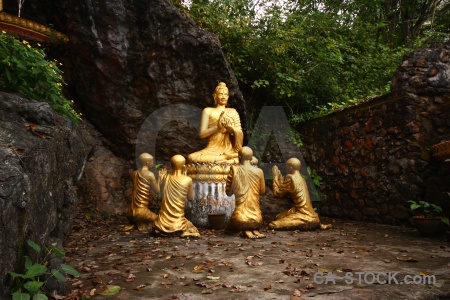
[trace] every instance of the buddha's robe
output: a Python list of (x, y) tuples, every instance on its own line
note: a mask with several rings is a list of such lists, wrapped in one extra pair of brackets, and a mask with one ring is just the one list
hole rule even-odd
[(139, 170), (135, 170), (133, 174), (133, 189), (131, 201), (130, 205), (127, 211), (126, 216), (131, 224), (135, 224), (140, 231), (146, 231), (151, 229), (153, 221), (157, 218), (156, 214), (149, 210), (148, 206), (151, 195), (150, 182), (145, 178), (141, 175)]
[[(229, 154), (236, 154), (242, 148), (243, 138), (243, 134), (239, 115), (235, 109), (231, 108), (225, 108), (223, 118), (227, 118), (232, 120), (232, 127), (235, 129), (233, 134), (228, 133), (225, 127), (210, 136), (209, 135), (207, 147), (199, 151), (192, 153), (188, 156), (188, 163), (211, 163), (218, 162), (239, 163), (237, 158), (225, 160), (224, 155)], [(214, 118), (210, 115), (209, 119), (208, 128), (217, 126), (221, 116)]]
[(227, 183), (226, 188), (228, 194), (234, 193), (236, 201), (236, 207), (229, 220), (225, 229), (228, 231), (235, 231), (258, 230), (262, 221), (262, 215), (260, 207), (260, 194), (264, 193), (265, 187), (261, 187), (261, 181), (263, 177), (263, 173), (261, 169), (253, 166), (248, 166), (241, 165), (237, 166), (232, 166), (229, 174), (227, 178)]
[(154, 228), (161, 233), (171, 234), (181, 231), (184, 233), (198, 233), (197, 229), (190, 221), (185, 218), (185, 206), (186, 200), (189, 190), (189, 185), (184, 184), (171, 174), (165, 174), (161, 181), (162, 200), (161, 207), (158, 216), (154, 222)]
[(275, 220), (268, 224), (270, 229), (289, 229), (310, 230), (315, 229), (320, 227), (320, 220), (318, 215), (313, 209), (306, 182), (299, 172), (298, 174), (288, 174), (285, 179), (277, 184), (274, 183), (273, 188), (273, 194), (277, 197), (283, 197), (290, 196), (293, 201), (293, 206), (289, 209), (278, 214), (275, 218)]

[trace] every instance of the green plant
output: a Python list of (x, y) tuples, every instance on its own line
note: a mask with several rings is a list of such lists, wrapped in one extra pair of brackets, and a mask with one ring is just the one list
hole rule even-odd
[(442, 208), (438, 205), (433, 204), (422, 200), (417, 202), (412, 200), (409, 200), (410, 206), (411, 210), (417, 212), (419, 216), (421, 216), (427, 218), (440, 218), (442, 222), (446, 224), (447, 225), (449, 225), (449, 219), (445, 217), (439, 216), (442, 212)]
[(317, 192), (317, 196), (320, 198), (321, 197), (320, 188), (321, 183), (322, 179), (323, 178), (319, 175), (317, 173), (314, 169), (311, 169), (308, 165), (307, 170), (309, 175), (311, 179), (312, 180)]
[(293, 131), (295, 130), (291, 130), (287, 132), (287, 139), (288, 141), (293, 143), (294, 144), (299, 148), (303, 147), (304, 144), (303, 143), (300, 133)]
[(64, 117), (75, 122), (80, 119), (80, 115), (74, 111), (69, 102), (62, 94), (62, 86), (65, 84), (58, 66), (63, 64), (53, 61), (46, 61), (46, 56), (43, 50), (37, 47), (33, 47), (26, 41), (21, 42), (4, 31), (0, 32), (0, 89), (7, 92), (17, 92), (28, 98), (49, 103), (55, 111)]
[[(61, 264), (61, 270), (55, 269), (48, 270), (47, 266), (45, 265), (48, 257), (52, 252), (62, 259), (64, 257), (64, 253), (59, 249), (53, 246), (48, 247), (50, 248), (46, 248), (46, 254), (41, 262), (33, 263), (30, 257), (25, 256), (25, 266), (26, 270), (25, 274), (10, 272), (8, 273), (13, 277), (15, 284), (11, 292), (12, 300), (28, 300), (33, 296), (32, 300), (44, 300), (48, 299), (44, 292), (45, 283), (49, 278), (54, 277), (61, 282), (65, 282), (66, 280), (65, 276), (61, 272), (61, 271), (74, 276), (80, 276), (79, 272), (74, 269), (70, 266), (66, 264)], [(27, 242), (30, 247), (37, 252), (37, 256), (42, 252), (41, 247), (29, 239)], [(46, 277), (45, 281), (41, 281), (44, 276)]]
[(159, 169), (163, 167), (165, 164), (166, 163), (159, 163), (155, 164), (154, 168), (155, 166), (155, 169)]

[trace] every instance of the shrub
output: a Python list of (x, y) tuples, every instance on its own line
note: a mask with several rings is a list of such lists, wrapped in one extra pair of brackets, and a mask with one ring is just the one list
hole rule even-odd
[(6, 92), (17, 92), (28, 98), (49, 103), (55, 111), (67, 119), (71, 120), (76, 122), (81, 117), (72, 108), (69, 101), (62, 94), (62, 86), (65, 84), (58, 66), (63, 64), (53, 61), (48, 61), (42, 48), (33, 47), (26, 41), (21, 41), (3, 31), (0, 33), (0, 89)]
[[(58, 256), (62, 258), (64, 257), (64, 253), (58, 248), (52, 246), (46, 250), (47, 252), (42, 262), (33, 263), (29, 256), (25, 256), (25, 266), (27, 271), (23, 274), (13, 272), (9, 272), (15, 281), (15, 285), (12, 290), (11, 294), (13, 300), (19, 300), (30, 299), (30, 296), (33, 295), (33, 300), (47, 300), (48, 298), (44, 293), (45, 282), (40, 279), (45, 275), (48, 277), (54, 277), (61, 282), (66, 282), (66, 277), (60, 272), (63, 271), (68, 274), (75, 276), (80, 276), (79, 272), (74, 269), (70, 266), (65, 264), (61, 264), (61, 271), (56, 269), (48, 270), (46, 264), (48, 255), (53, 252)], [(29, 239), (27, 242), (29, 246), (39, 254), (41, 251), (41, 247)]]

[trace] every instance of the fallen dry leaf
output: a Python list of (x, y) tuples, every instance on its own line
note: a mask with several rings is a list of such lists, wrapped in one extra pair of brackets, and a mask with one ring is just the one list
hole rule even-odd
[(272, 287), (270, 284), (268, 285), (267, 286), (263, 288), (265, 292), (266, 291), (272, 289)]
[(39, 137), (43, 139), (45, 139), (46, 138), (44, 134), (40, 132), (35, 131), (37, 127), (37, 125), (35, 124), (30, 124), (26, 125), (29, 131), (30, 131)]
[(423, 271), (419, 273), (419, 275), (424, 276), (432, 275), (432, 273), (430, 272)]
[(262, 264), (264, 263), (260, 262), (247, 261), (247, 264), (251, 266), (259, 266), (264, 265)]
[(82, 282), (83, 281), (79, 280), (73, 283), (72, 282), (72, 286), (82, 286)]
[(241, 285), (237, 285), (233, 287), (231, 291), (232, 292), (245, 292), (246, 290), (247, 289), (243, 286)]
[(406, 262), (418, 262), (418, 260), (414, 258), (408, 257), (397, 257), (397, 261), (398, 260)]
[(32, 123), (32, 124), (25, 125), (27, 126), (29, 130), (35, 130), (37, 126), (37, 125)]
[(311, 283), (309, 283), (306, 287), (306, 289), (311, 290), (309, 289), (314, 289), (315, 288), (313, 284)]
[(193, 270), (196, 271), (204, 271), (205, 269), (206, 268), (202, 265), (196, 265)]
[(135, 290), (140, 291), (145, 287), (147, 286), (143, 284), (139, 285), (132, 289)]

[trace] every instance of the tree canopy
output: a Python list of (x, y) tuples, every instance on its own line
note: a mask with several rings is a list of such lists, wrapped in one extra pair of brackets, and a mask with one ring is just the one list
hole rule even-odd
[(389, 0), (315, 0), (256, 1), (252, 0), (194, 0), (179, 4), (180, 8), (203, 28), (216, 34), (243, 90), (250, 113), (256, 114), (262, 105), (282, 105), (287, 108), (293, 122), (301, 121), (328, 112), (332, 109), (360, 101), (389, 91), (393, 73), (400, 63), (403, 55), (414, 48), (445, 40), (450, 32), (450, 3), (446, 0), (417, 0), (411, 1)]

